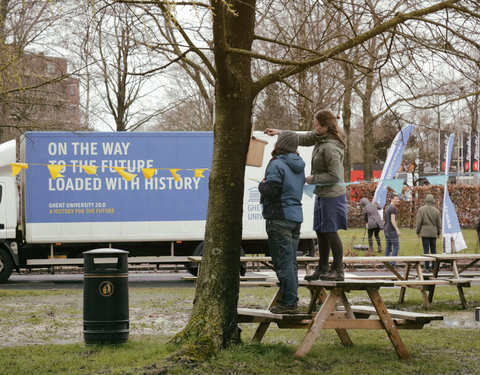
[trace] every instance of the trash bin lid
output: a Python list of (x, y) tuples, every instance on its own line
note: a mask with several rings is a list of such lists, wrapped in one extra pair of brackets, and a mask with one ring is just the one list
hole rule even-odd
[(114, 255), (128, 254), (129, 252), (124, 250), (108, 248), (103, 248), (99, 249), (96, 249), (83, 252), (84, 255), (103, 255), (103, 254), (111, 256)]

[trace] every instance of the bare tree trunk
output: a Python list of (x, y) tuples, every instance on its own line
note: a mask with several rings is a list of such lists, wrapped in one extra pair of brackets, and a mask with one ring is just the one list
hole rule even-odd
[[(373, 144), (374, 146), (373, 137), (373, 120), (371, 112), (371, 92), (369, 96), (367, 89), (367, 96), (362, 102), (364, 133), (363, 151), (364, 153), (364, 177), (365, 181), (371, 181), (373, 178)], [(368, 76), (367, 80), (371, 79)]]
[(344, 85), (345, 88), (343, 101), (342, 122), (343, 120), (344, 131), (346, 135), (346, 142), (347, 144), (345, 153), (344, 164), (344, 178), (347, 183), (351, 180), (351, 136), (351, 113), (352, 115), (351, 106), (353, 89), (354, 79), (354, 72), (353, 67), (349, 64), (342, 64), (343, 69), (345, 74)]
[(215, 63), (217, 69), (213, 160), (209, 184), (209, 199), (203, 258), (200, 274), (197, 281), (195, 301), (192, 315), (186, 327), (173, 340), (178, 343), (191, 343), (201, 347), (210, 354), (240, 340), (240, 335), (237, 323), (237, 309), (239, 286), (240, 249), (241, 245), (245, 164), (251, 129), (251, 118), (253, 102), (250, 57), (228, 54), (225, 48), (229, 46), (250, 50), (253, 36), (255, 1), (251, 0), (240, 2), (234, 1), (232, 5), (239, 15), (235, 16), (225, 9), (224, 2), (212, 0), (214, 19)]

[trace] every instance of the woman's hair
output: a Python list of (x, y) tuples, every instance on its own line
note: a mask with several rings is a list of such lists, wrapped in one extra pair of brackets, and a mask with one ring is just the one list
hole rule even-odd
[(328, 132), (330, 133), (343, 144), (344, 148), (346, 147), (345, 135), (338, 125), (338, 121), (339, 117), (335, 116), (333, 112), (329, 109), (323, 109), (316, 112), (314, 116), (315, 118), (321, 126), (328, 126)]

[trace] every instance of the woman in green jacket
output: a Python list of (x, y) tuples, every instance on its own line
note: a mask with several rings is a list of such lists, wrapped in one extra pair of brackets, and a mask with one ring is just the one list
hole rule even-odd
[[(321, 279), (324, 280), (344, 280), (343, 259), (343, 244), (337, 232), (340, 229), (347, 229), (347, 213), (346, 190), (344, 184), (344, 169), (343, 164), (345, 145), (345, 137), (337, 122), (337, 118), (330, 109), (325, 109), (316, 112), (313, 119), (313, 131), (306, 133), (297, 133), (299, 140), (299, 146), (313, 146), (311, 165), (311, 175), (306, 178), (306, 183), (315, 185), (314, 229), (317, 235), (319, 254), (319, 264), (314, 273), (304, 277), (308, 281)], [(265, 133), (272, 136), (282, 133), (277, 129), (266, 129)], [(330, 270), (328, 261), (331, 249), (333, 257), (333, 262)]]

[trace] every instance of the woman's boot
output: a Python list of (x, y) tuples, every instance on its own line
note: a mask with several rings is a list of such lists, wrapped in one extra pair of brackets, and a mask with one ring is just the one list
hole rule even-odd
[(309, 281), (319, 280), (325, 275), (329, 272), (328, 269), (328, 264), (325, 268), (325, 266), (318, 265), (316, 268), (314, 273), (310, 275), (306, 275), (304, 278), (304, 280)]
[(332, 268), (326, 275), (322, 276), (322, 280), (335, 281), (344, 281), (344, 274), (343, 265), (339, 265), (341, 266), (333, 266)]

